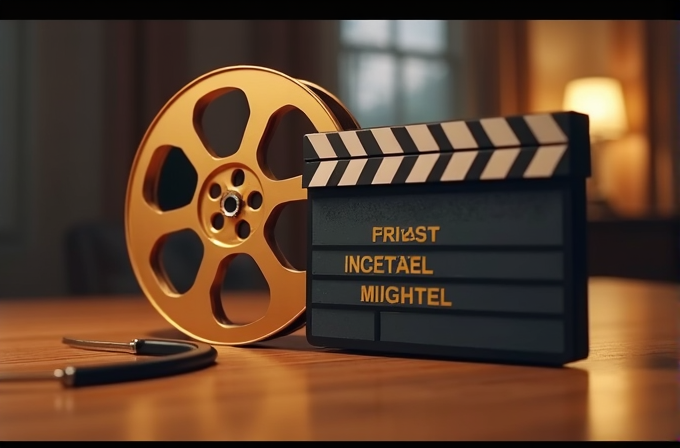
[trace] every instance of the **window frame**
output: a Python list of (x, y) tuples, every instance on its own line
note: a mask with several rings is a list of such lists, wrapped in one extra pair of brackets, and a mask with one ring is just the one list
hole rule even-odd
[[(342, 37), (342, 20), (338, 20), (335, 29), (337, 44), (337, 82), (339, 95), (351, 110), (352, 105), (346, 100), (350, 95), (347, 79), (345, 75), (345, 59), (348, 54), (367, 54), (374, 53), (389, 54), (397, 60), (397, 67), (395, 83), (398, 89), (401, 84), (402, 76), (401, 62), (406, 58), (415, 57), (433, 61), (443, 61), (447, 64), (450, 71), (449, 80), (449, 109), (447, 118), (443, 116), (443, 120), (452, 120), (463, 115), (464, 100), (462, 96), (464, 79), (463, 68), (463, 28), (466, 24), (461, 20), (444, 20), (446, 27), (446, 47), (444, 51), (436, 53), (416, 50), (403, 50), (398, 48), (396, 44), (396, 20), (389, 20), (390, 41), (386, 47), (382, 48), (374, 46), (343, 42)], [(404, 95), (397, 90), (395, 97), (396, 125), (413, 124), (405, 120)]]

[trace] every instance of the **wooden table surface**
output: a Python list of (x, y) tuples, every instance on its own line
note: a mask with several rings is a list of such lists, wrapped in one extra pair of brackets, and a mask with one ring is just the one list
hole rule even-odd
[[(218, 364), (202, 371), (168, 378), (79, 389), (63, 389), (55, 382), (0, 384), (0, 440), (334, 440), (338, 439), (367, 440), (675, 440), (679, 434), (677, 354), (678, 286), (607, 279), (591, 280), (591, 354), (589, 359), (561, 368), (543, 368), (355, 355), (310, 347), (306, 342), (303, 331), (251, 348), (219, 347)], [(123, 340), (146, 336), (182, 337), (141, 297), (95, 298), (0, 300), (0, 371), (37, 370), (87, 364), (130, 360), (130, 355), (90, 352), (61, 346), (62, 335)], [(242, 312), (253, 314), (262, 297), (242, 295), (233, 299)]]

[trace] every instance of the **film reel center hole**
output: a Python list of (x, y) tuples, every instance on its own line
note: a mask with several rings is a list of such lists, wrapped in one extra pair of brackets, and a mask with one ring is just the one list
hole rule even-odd
[(212, 227), (216, 230), (220, 230), (223, 228), (224, 224), (224, 218), (222, 214), (218, 213), (217, 213), (212, 216), (211, 221)]
[(237, 169), (233, 172), (232, 177), (232, 184), (235, 186), (242, 186), (245, 180), (245, 175), (243, 171), (239, 169)]
[(212, 199), (216, 199), (222, 194), (222, 190), (220, 186), (216, 184), (212, 184), (209, 190), (209, 194)]
[(255, 210), (259, 209), (261, 207), (263, 199), (261, 193), (257, 192), (253, 192), (249, 195), (248, 199), (248, 203), (249, 207)]
[(238, 237), (242, 239), (246, 239), (250, 234), (251, 231), (249, 223), (246, 221), (240, 221), (237, 225), (237, 229), (236, 227)]
[(224, 199), (223, 203), (223, 207), (226, 213), (230, 215), (233, 215), (238, 209), (238, 199), (234, 196), (228, 196)]

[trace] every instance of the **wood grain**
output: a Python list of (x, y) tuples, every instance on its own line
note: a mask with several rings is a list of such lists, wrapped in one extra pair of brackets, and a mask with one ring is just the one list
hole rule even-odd
[[(591, 280), (591, 354), (589, 359), (560, 369), (525, 367), (355, 355), (308, 346), (303, 331), (258, 346), (245, 348), (219, 347), (218, 365), (202, 371), (168, 378), (66, 391), (53, 382), (0, 384), (0, 440), (674, 440), (678, 435), (677, 350), (678, 286), (607, 279)], [(82, 351), (60, 345), (62, 335), (123, 340), (144, 336), (183, 337), (167, 324), (145, 299), (137, 297), (92, 298), (30, 299), (0, 301), (0, 372), (51, 369), (58, 367), (130, 360), (128, 355)], [(235, 299), (244, 317), (255, 312), (263, 297), (242, 295)]]

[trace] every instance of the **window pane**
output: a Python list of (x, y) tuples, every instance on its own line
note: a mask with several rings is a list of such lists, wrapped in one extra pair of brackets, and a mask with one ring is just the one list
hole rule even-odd
[(440, 20), (399, 20), (397, 23), (397, 47), (402, 50), (409, 51), (419, 51), (431, 53), (436, 53), (445, 51), (447, 47), (446, 26), (446, 21)]
[(389, 20), (342, 20), (340, 24), (341, 30), (341, 38), (343, 43), (355, 45), (368, 46), (379, 48), (384, 48), (388, 46), (390, 40), (389, 25)]
[(445, 121), (451, 119), (451, 100), (449, 67), (445, 61), (435, 61), (418, 58), (407, 58), (403, 60), (402, 71), (402, 89), (404, 96), (404, 120), (408, 123), (413, 123), (439, 121)]
[(396, 116), (395, 112), (396, 62), (394, 57), (388, 53), (366, 52), (354, 52), (345, 54), (343, 68), (345, 81), (343, 99), (347, 106), (357, 119), (362, 127), (369, 127), (389, 125), (393, 124)]

